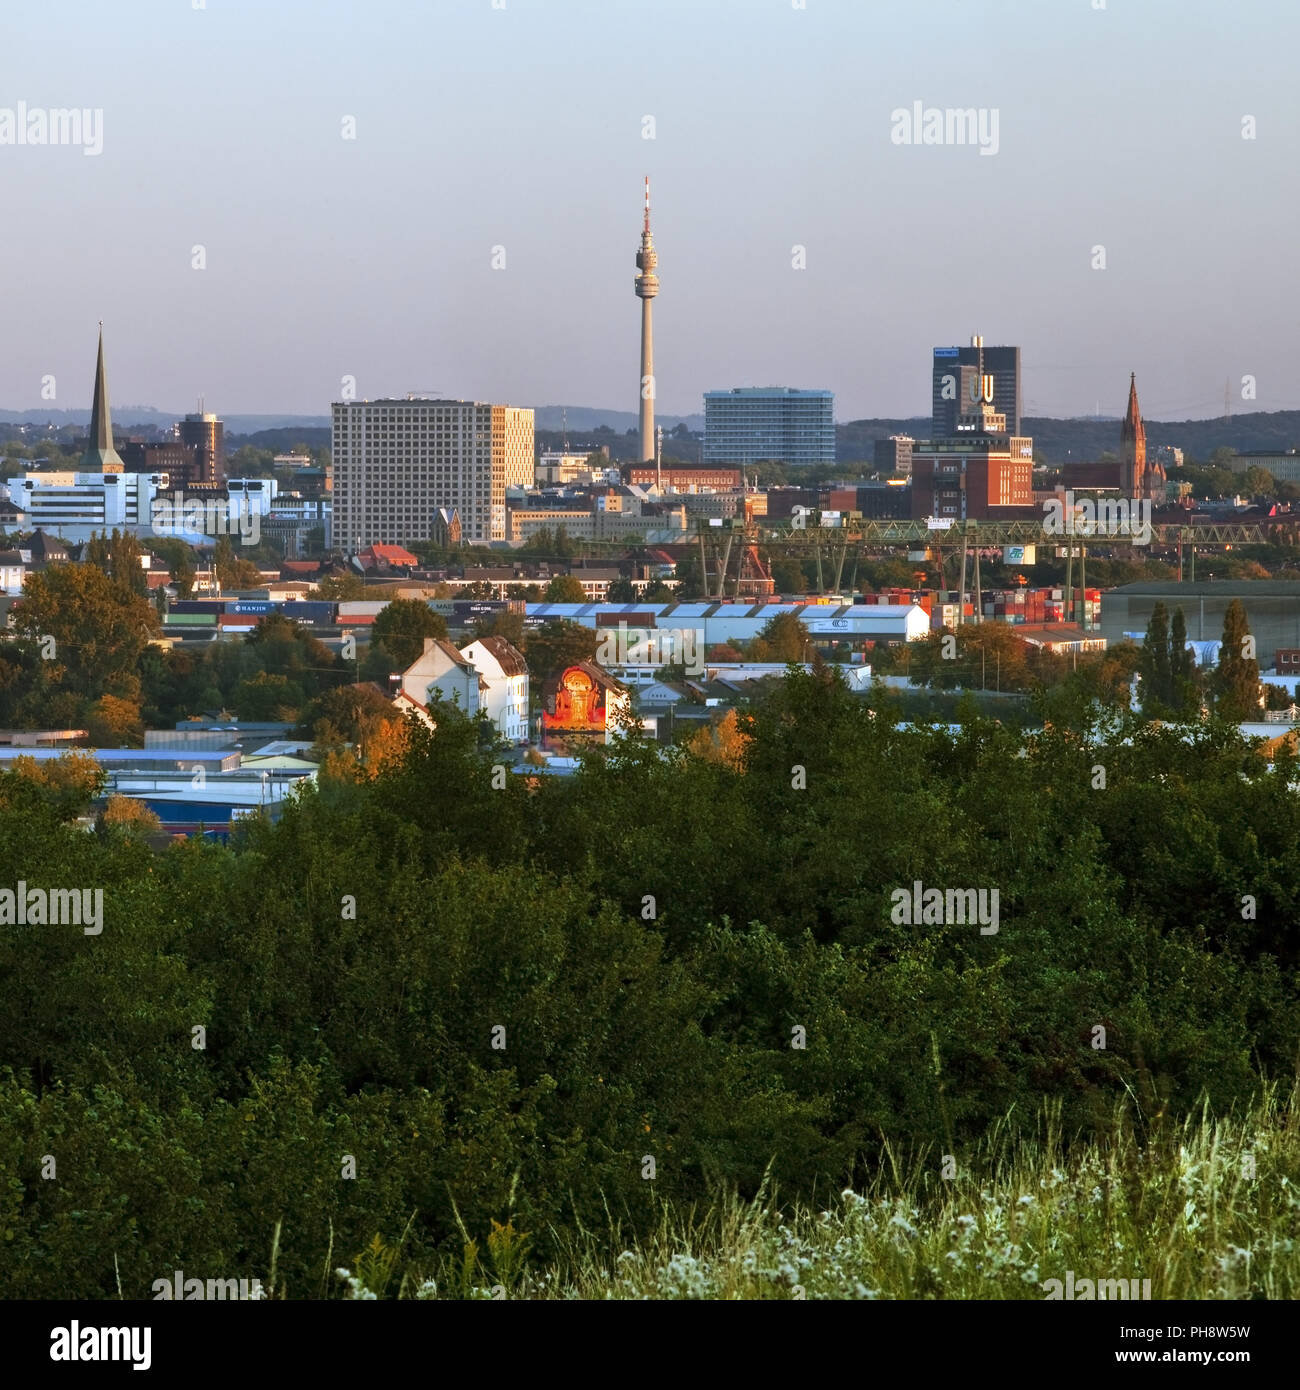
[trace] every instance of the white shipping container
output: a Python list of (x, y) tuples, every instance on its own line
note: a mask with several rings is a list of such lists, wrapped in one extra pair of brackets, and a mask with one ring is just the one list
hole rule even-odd
[(388, 606), (388, 600), (380, 601), (340, 601), (338, 605), (338, 614), (340, 618), (347, 617), (376, 616)]

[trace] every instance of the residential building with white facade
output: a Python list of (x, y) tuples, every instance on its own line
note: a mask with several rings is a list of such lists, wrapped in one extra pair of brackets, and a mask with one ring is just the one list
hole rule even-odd
[(18, 549), (0, 549), (0, 593), (9, 596), (21, 595), (29, 566)]
[(424, 651), (401, 676), (401, 686), (394, 702), (399, 709), (412, 710), (427, 723), (433, 723), (427, 711), (432, 698), (454, 703), (471, 718), (482, 712), (487, 714), (500, 736), (516, 744), (528, 741), (529, 682), (528, 669), (522, 654), (502, 637), (487, 637), (474, 640), (459, 651), (448, 640), (425, 638)]
[(501, 736), (512, 743), (526, 742), (528, 738), (529, 676), (525, 658), (511, 643), (500, 637), (479, 638), (460, 649), (461, 655), (474, 665), (487, 689), (481, 692), (481, 704)]
[(431, 539), (438, 509), (457, 510), (465, 543), (482, 544), (506, 540), (506, 487), (530, 487), (533, 477), (533, 410), (493, 404), (414, 397), (332, 404), (333, 514), (335, 543), (351, 553), (373, 543), (401, 544)]
[(461, 711), (472, 718), (479, 712), (488, 687), (472, 661), (463, 656), (449, 641), (436, 638), (424, 638), (424, 652), (402, 673), (400, 690), (394, 702), (401, 708), (412, 708), (428, 722), (427, 707), (432, 698), (459, 705)]

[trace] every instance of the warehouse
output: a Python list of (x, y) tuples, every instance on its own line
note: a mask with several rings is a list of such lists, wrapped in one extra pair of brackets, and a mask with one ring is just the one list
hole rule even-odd
[(1256, 642), (1256, 654), (1261, 670), (1273, 666), (1276, 648), (1300, 646), (1300, 583), (1272, 580), (1186, 582), (1142, 580), (1103, 592), (1101, 606), (1101, 633), (1111, 644), (1121, 641), (1129, 632), (1145, 632), (1157, 601), (1164, 604), (1170, 618), (1179, 607), (1183, 611), (1188, 639), (1193, 643), (1219, 641), (1227, 608), (1235, 598), (1245, 606), (1249, 629)]
[(778, 614), (792, 614), (802, 622), (818, 645), (834, 642), (904, 642), (924, 637), (930, 630), (930, 619), (918, 605), (859, 605), (803, 603), (732, 603), (700, 601), (662, 605), (529, 603), (526, 607), (526, 627), (535, 628), (547, 622), (565, 620), (594, 629), (617, 628), (622, 621), (630, 628), (666, 628), (697, 631), (704, 649), (730, 643), (751, 641)]

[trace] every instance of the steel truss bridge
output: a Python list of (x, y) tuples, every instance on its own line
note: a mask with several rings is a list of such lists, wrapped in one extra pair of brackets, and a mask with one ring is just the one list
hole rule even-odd
[[(1088, 530), (1077, 522), (1072, 533), (1047, 529), (1043, 520), (969, 521), (934, 530), (925, 520), (854, 520), (849, 526), (802, 528), (764, 525), (761, 517), (745, 525), (735, 522), (718, 527), (701, 522), (696, 531), (707, 596), (718, 598), (739, 594), (743, 553), (749, 548), (816, 559), (819, 593), (839, 593), (846, 562), (869, 558), (872, 552), (898, 547), (925, 551), (936, 569), (939, 589), (946, 589), (944, 561), (961, 556), (960, 593), (972, 588), (976, 597), (974, 621), (981, 621), (980, 554), (1009, 545), (1031, 545), (1066, 550), (1065, 603), (1072, 617), (1081, 615), (1077, 602), (1086, 586), (1086, 557), (1089, 550), (1140, 555), (1156, 550), (1177, 553), (1179, 582), (1183, 580), (1185, 555), (1189, 563), (1189, 580), (1194, 582), (1196, 549), (1270, 544), (1300, 546), (1300, 523), (1268, 526), (1253, 524), (1150, 525), (1150, 543), (1139, 546), (1128, 536), (1105, 535), (1098, 527)], [(969, 560), (973, 559), (973, 584), (967, 581)], [(736, 557), (735, 574), (730, 573), (733, 553)]]

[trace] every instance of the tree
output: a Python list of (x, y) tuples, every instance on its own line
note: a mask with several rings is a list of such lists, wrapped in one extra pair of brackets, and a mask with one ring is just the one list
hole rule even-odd
[(394, 707), (391, 700), (370, 685), (346, 685), (328, 691), (310, 704), (299, 725), (298, 733), (315, 737), (318, 744), (356, 743), (378, 721), (394, 717)]
[(229, 536), (222, 536), (217, 540), (212, 559), (212, 569), (218, 584), (224, 589), (236, 589), (256, 587), (261, 581), (260, 573), (256, 565), (237, 554)]
[(961, 625), (955, 632), (936, 631), (907, 645), (902, 670), (914, 684), (940, 689), (980, 689), (1025, 692), (1059, 679), (1064, 659), (1033, 646), (1017, 636), (1014, 628), (1000, 622)]
[(782, 556), (771, 560), (770, 571), (777, 593), (784, 595), (795, 595), (807, 592), (807, 582), (801, 563), (792, 557)]
[(53, 808), (60, 819), (68, 820), (84, 812), (103, 791), (107, 775), (89, 752), (73, 751), (42, 763), (27, 755), (17, 756), (9, 765), (8, 773), (0, 774), (0, 811), (10, 804), (14, 791), (24, 783), (39, 790), (39, 799)]
[(1176, 714), (1185, 717), (1194, 717), (1200, 711), (1200, 693), (1195, 656), (1188, 645), (1184, 611), (1180, 606), (1174, 613), (1170, 635), (1170, 705)]
[(753, 660), (767, 662), (803, 662), (807, 660), (810, 641), (808, 628), (790, 612), (776, 615), (766, 623), (752, 644)]
[(699, 556), (691, 552), (677, 560), (675, 568), (675, 579), (678, 586), (677, 597), (688, 600), (702, 598), (704, 594), (704, 580)]
[(102, 570), (90, 564), (67, 564), (52, 567), (28, 576), (20, 604), (15, 607), (15, 629), (20, 636), (46, 646), (46, 639), (54, 639), (48, 659), (58, 664), (56, 682), (81, 695), (96, 698), (117, 674), (133, 672), (158, 624), (157, 614), (149, 600), (115, 582)]
[(550, 581), (545, 591), (545, 601), (551, 603), (580, 604), (586, 601), (586, 596), (580, 581), (572, 575), (557, 575)]
[(685, 742), (686, 750), (693, 756), (737, 772), (743, 771), (747, 748), (751, 740), (750, 736), (739, 729), (737, 712), (733, 709), (727, 711), (721, 718), (696, 730)]
[(151, 540), (151, 550), (166, 562), (171, 575), (171, 581), (180, 597), (185, 598), (190, 594), (195, 576), (192, 551), (183, 541), (175, 537), (158, 537)]
[(323, 576), (309, 593), (312, 599), (331, 601), (359, 600), (365, 598), (367, 590), (364, 578), (355, 572), (348, 571), (342, 573)]
[(138, 703), (106, 693), (90, 706), (86, 718), (87, 730), (93, 745), (99, 747), (142, 746), (144, 730)]
[(234, 695), (234, 702), (239, 718), (249, 721), (292, 722), (296, 721), (305, 702), (305, 695), (301, 686), (284, 675), (263, 671), (248, 679), (241, 681)]
[(1256, 717), (1259, 710), (1259, 670), (1254, 639), (1250, 633), (1245, 607), (1239, 599), (1233, 599), (1226, 610), (1219, 661), (1213, 677), (1216, 714), (1237, 723)]
[(554, 554), (554, 535), (549, 527), (543, 526), (531, 531), (520, 547), (521, 553), (532, 555), (541, 555), (548, 556)]
[(147, 594), (147, 582), (143, 565), (144, 551), (138, 539), (131, 533), (114, 528), (110, 537), (102, 533), (93, 536), (87, 544), (83, 558), (84, 562), (96, 565), (107, 572), (113, 580), (133, 592), (142, 595)]
[(293, 678), (313, 693), (346, 678), (347, 667), (317, 638), (297, 621), (280, 614), (269, 614), (261, 619), (242, 644), (243, 652), (237, 650), (236, 660), (243, 656), (238, 674), (246, 674), (250, 663), (260, 665), (265, 671)]
[(160, 832), (162, 828), (159, 818), (145, 803), (135, 798), (114, 793), (109, 796), (105, 807), (98, 818), (97, 827), (113, 829), (130, 836), (146, 837)]
[(445, 619), (421, 599), (392, 599), (376, 617), (372, 629), (372, 642), (383, 646), (398, 663), (398, 669), (404, 669), (413, 663), (423, 651), (425, 638), (447, 639), (448, 631)]
[(635, 587), (630, 579), (621, 576), (609, 585), (606, 596), (606, 601), (610, 603), (635, 603), (638, 597)]
[(1251, 497), (1270, 497), (1274, 495), (1277, 485), (1273, 474), (1258, 465), (1247, 468), (1241, 479), (1241, 489), (1244, 494)]
[(1174, 703), (1172, 688), (1168, 613), (1163, 602), (1157, 601), (1154, 605), (1142, 646), (1142, 656), (1139, 672), (1141, 679), (1140, 695), (1143, 712), (1150, 717), (1158, 717), (1172, 710)]
[(476, 637), (481, 638), (495, 636), (502, 637), (522, 653), (526, 647), (526, 641), (523, 614), (508, 610), (503, 610), (480, 618), (476, 623)]
[(1263, 686), (1265, 698), (1265, 708), (1269, 710), (1283, 710), (1288, 709), (1296, 702), (1286, 687), (1268, 683)]
[(360, 660), (357, 668), (358, 680), (386, 685), (390, 676), (406, 669), (411, 663), (402, 663), (382, 644), (372, 640), (365, 649), (365, 654)]
[(599, 638), (593, 629), (565, 620), (551, 621), (529, 634), (526, 653), (526, 657), (531, 677), (538, 683), (579, 660), (595, 661)]

